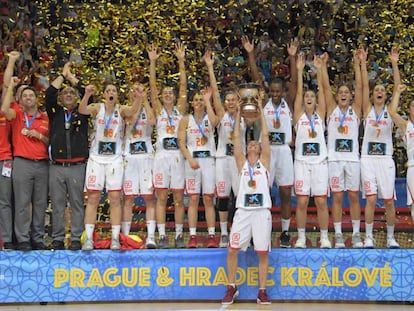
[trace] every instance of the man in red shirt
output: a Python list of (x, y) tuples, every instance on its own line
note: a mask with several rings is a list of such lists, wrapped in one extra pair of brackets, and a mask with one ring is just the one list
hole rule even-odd
[[(33, 249), (44, 249), (43, 237), (45, 228), (45, 212), (48, 200), (48, 154), (47, 150), (49, 141), (49, 120), (47, 114), (39, 110), (37, 106), (37, 97), (35, 91), (29, 87), (24, 88), (21, 93), (19, 101), (19, 105), (11, 105), (14, 87), (19, 83), (18, 78), (12, 77), (8, 86), (1, 109), (7, 119), (11, 121), (12, 134), (12, 144), (14, 155), (13, 188), (15, 195), (15, 232), (18, 244), (18, 249), (25, 251)], [(33, 211), (30, 214), (30, 205)]]

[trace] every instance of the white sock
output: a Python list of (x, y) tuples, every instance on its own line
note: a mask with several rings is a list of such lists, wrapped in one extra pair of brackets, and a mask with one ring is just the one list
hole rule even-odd
[(225, 222), (220, 222), (220, 225), (221, 235), (228, 235), (228, 231), (227, 226), (228, 228), (228, 223), (227, 221)]
[(373, 235), (373, 223), (370, 224), (366, 223), (365, 226), (366, 235), (367, 237), (371, 237), (372, 239)]
[(119, 239), (119, 234), (121, 229), (121, 225), (112, 225), (112, 239)]
[(282, 232), (285, 231), (289, 231), (290, 225), (290, 220), (291, 220), (290, 218), (286, 219), (282, 218), (281, 220)]
[(156, 221), (154, 220), (148, 220), (147, 223), (147, 231), (148, 237), (150, 237), (154, 238), (155, 236), (156, 225)]
[(215, 227), (209, 227), (208, 230), (208, 235), (215, 235)]
[(157, 226), (158, 228), (159, 236), (165, 236), (165, 224), (158, 224)]
[(183, 224), (176, 224), (175, 227), (175, 233), (176, 231), (175, 238), (176, 238), (183, 233)]
[(336, 222), (335, 221), (334, 226), (335, 233), (339, 233), (342, 234), (342, 223), (340, 222)]
[(86, 238), (90, 240), (93, 240), (93, 234), (95, 226), (94, 224), (85, 224)]
[(300, 228), (296, 229), (298, 230), (298, 238), (301, 239), (306, 239), (306, 235), (305, 232), (306, 234), (306, 229), (304, 228)]
[(360, 231), (360, 220), (352, 220), (353, 235), (354, 234), (359, 233)]
[(394, 238), (394, 226), (388, 226), (387, 224), (387, 239), (391, 239)]
[(190, 237), (191, 236), (195, 236), (196, 234), (196, 228), (194, 227), (193, 227), (189, 228)]
[(328, 238), (328, 230), (320, 230), (321, 238)]
[(123, 234), (125, 235), (129, 235), (131, 226), (131, 222), (129, 221), (124, 221), (126, 222), (121, 222), (121, 229)]

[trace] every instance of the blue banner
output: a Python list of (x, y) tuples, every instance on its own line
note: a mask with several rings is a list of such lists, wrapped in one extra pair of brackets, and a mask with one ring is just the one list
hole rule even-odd
[[(60, 251), (0, 252), (0, 302), (5, 303), (99, 301), (182, 300), (219, 300), (224, 296), (226, 281), (226, 261), (227, 251), (222, 249), (175, 250), (142, 250), (118, 252), (107, 250), (98, 250), (87, 253), (83, 252)], [(406, 249), (394, 250), (365, 250), (273, 249), (270, 255), (270, 263), (268, 281), (268, 293), (272, 300), (325, 300), (366, 301), (414, 301), (414, 251)], [(254, 300), (257, 294), (258, 282), (257, 255), (251, 250), (239, 253), (239, 265), (237, 277), (241, 300)]]

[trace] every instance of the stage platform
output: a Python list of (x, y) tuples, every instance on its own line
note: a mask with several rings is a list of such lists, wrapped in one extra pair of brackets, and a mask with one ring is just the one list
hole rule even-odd
[[(6, 303), (67, 302), (142, 301), (219, 301), (222, 297), (227, 283), (226, 274), (226, 249), (203, 249), (185, 250), (137, 250), (123, 251), (95, 250), (90, 252), (78, 251), (33, 251), (29, 252), (13, 251), (0, 253), (0, 302)], [(357, 249), (323, 250), (314, 248), (301, 250), (274, 248), (270, 254), (270, 263), (267, 287), (270, 295), (274, 301), (322, 301), (410, 302), (414, 300), (414, 250), (410, 249), (388, 250), (384, 249), (364, 250)], [(240, 291), (239, 301), (251, 301), (255, 299), (258, 286), (257, 256), (252, 249), (240, 253), (237, 281)]]

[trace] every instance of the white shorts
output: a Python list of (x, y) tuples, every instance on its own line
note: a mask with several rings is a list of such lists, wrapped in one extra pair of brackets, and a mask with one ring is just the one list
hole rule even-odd
[(152, 174), (153, 156), (149, 154), (144, 154), (142, 155), (129, 155), (124, 158), (124, 170), (123, 189), (124, 195), (128, 196), (147, 195), (152, 195), (154, 192)]
[(333, 193), (337, 192), (348, 191), (356, 192), (360, 191), (360, 162), (342, 161), (328, 161), (329, 181), (330, 189)]
[(239, 175), (236, 163), (234, 156), (227, 156), (223, 157), (216, 158), (216, 186), (217, 196), (220, 198), (229, 198), (231, 189), (233, 190), (234, 195), (238, 195), (239, 184), (240, 180), (239, 179)]
[(275, 181), (278, 187), (289, 187), (293, 186), (294, 180), (294, 167), (292, 155), (292, 151), (288, 145), (283, 145), (279, 146), (271, 146), (271, 152), (269, 180), (272, 186)]
[(114, 158), (113, 162), (103, 163), (96, 162), (93, 158), (89, 158), (87, 164), (85, 182), (85, 189), (88, 191), (102, 191), (105, 187), (106, 191), (122, 191), (123, 171), (123, 160), (121, 156)]
[(269, 252), (271, 248), (272, 218), (270, 210), (266, 208), (251, 210), (241, 208), (237, 208), (234, 217), (230, 235), (229, 245), (231, 248), (245, 250), (249, 247), (252, 237), (255, 251), (262, 252)]
[(200, 168), (195, 170), (190, 167), (188, 161), (185, 161), (185, 171), (186, 189), (186, 193), (189, 195), (200, 194), (201, 189), (204, 195), (215, 195), (215, 157), (210, 157), (208, 158), (198, 158), (194, 159), (199, 163)]
[(362, 157), (361, 160), (361, 179), (364, 197), (371, 195), (376, 195), (380, 198), (387, 200), (392, 199), (396, 199), (395, 192), (395, 165), (394, 160), (390, 157), (378, 158), (372, 157)]
[(412, 203), (413, 205), (414, 191), (414, 166), (409, 166), (407, 169), (406, 179), (407, 197), (407, 206), (410, 206)]
[(328, 172), (328, 165), (326, 160), (320, 163), (315, 164), (296, 160), (294, 163), (294, 168), (295, 180), (294, 189), (296, 195), (327, 196), (328, 194), (329, 181)]
[(153, 183), (155, 189), (163, 189), (184, 190), (184, 159), (182, 154), (178, 151), (159, 151), (161, 152), (156, 152), (153, 164)]

